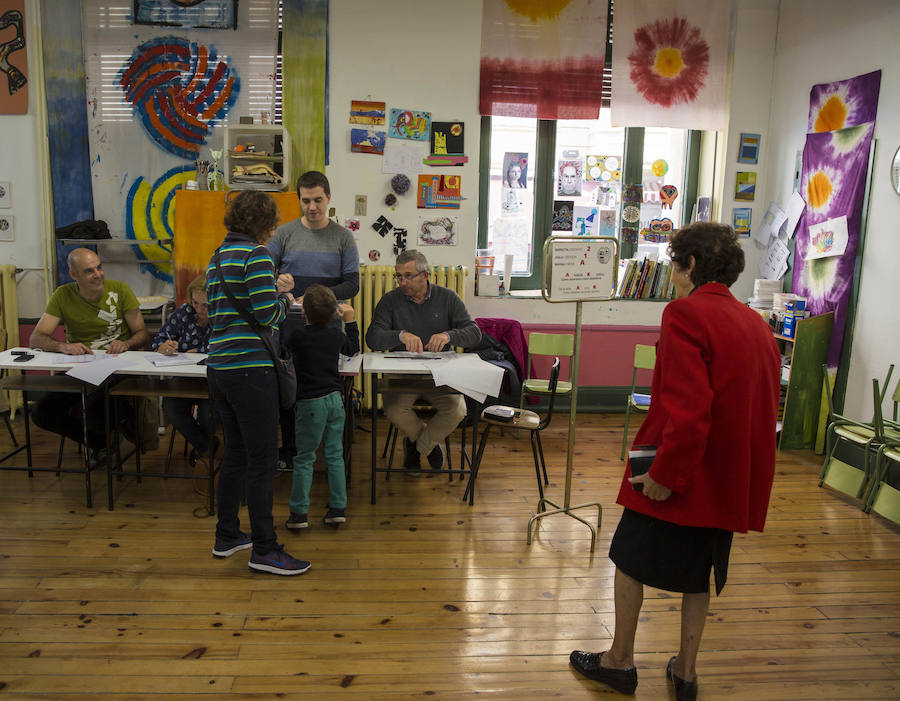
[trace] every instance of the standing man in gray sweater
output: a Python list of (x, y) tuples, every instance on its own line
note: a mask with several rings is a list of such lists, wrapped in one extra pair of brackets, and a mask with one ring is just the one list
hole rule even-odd
[[(384, 295), (377, 304), (366, 334), (366, 343), (372, 350), (404, 350), (415, 353), (449, 350), (453, 347), (472, 347), (480, 341), (481, 333), (457, 294), (450, 289), (430, 284), (427, 260), (423, 254), (413, 249), (398, 254), (395, 266), (395, 277), (398, 287)], [(435, 393), (386, 395), (383, 399), (386, 417), (405, 434), (404, 444), (405, 452), (404, 469), (414, 473), (419, 471), (421, 454), (426, 454), (431, 469), (440, 470), (444, 463), (442, 444), (466, 414), (465, 401), (460, 394)], [(436, 413), (425, 425), (411, 409), (420, 396), (435, 408)]]

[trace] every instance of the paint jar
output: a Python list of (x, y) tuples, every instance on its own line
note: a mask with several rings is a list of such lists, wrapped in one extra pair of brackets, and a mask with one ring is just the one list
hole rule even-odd
[(184, 189), (189, 190), (199, 190), (199, 185), (198, 181), (194, 180), (189, 180), (185, 182)]

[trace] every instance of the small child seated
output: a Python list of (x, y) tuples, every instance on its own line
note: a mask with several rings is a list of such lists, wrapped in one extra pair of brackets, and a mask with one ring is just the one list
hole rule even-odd
[[(339, 304), (329, 288), (316, 284), (308, 287), (303, 296), (305, 322), (292, 319), (284, 323), (282, 328), (283, 342), (292, 352), (298, 383), (297, 401), (294, 408), (294, 425), (296, 444), (296, 454), (293, 459), (293, 480), (290, 498), (290, 516), (285, 525), (290, 530), (302, 529), (308, 526), (309, 496), (317, 447), (322, 442), (330, 492), (328, 508), (323, 520), (327, 525), (337, 525), (346, 522), (346, 486), (342, 439), (345, 417), (342, 399), (343, 380), (339, 374), (339, 354), (355, 355), (360, 349), (358, 328), (353, 308), (346, 304)], [(338, 315), (345, 325), (342, 331)]]

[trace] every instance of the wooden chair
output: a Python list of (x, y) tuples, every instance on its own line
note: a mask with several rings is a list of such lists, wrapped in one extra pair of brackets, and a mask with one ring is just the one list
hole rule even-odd
[(514, 412), (510, 419), (499, 418), (496, 412), (498, 405), (488, 407), (482, 411), (480, 419), (485, 424), (466, 490), (463, 496), (464, 501), (474, 488), (474, 483), (480, 466), (490, 430), (493, 426), (512, 427), (530, 432), (533, 457), (541, 508), (543, 509), (544, 497), (543, 486), (549, 484), (540, 433), (550, 425), (558, 384), (560, 365), (560, 359), (556, 356), (547, 381), (547, 389), (549, 393), (548, 411), (544, 417), (532, 411), (510, 407), (499, 407)]
[[(827, 485), (832, 488), (854, 498), (861, 499), (872, 475), (870, 457), (876, 453), (880, 444), (874, 423), (857, 420), (836, 413), (832, 401), (832, 390), (827, 370), (823, 364), (824, 381), (829, 413), (829, 421), (826, 431), (826, 457), (819, 475), (819, 486)], [(880, 391), (875, 401), (879, 411), (884, 398), (884, 391)], [(894, 368), (893, 363), (888, 371), (885, 383), (889, 382)]]
[[(900, 481), (893, 479), (892, 468), (895, 474), (900, 475), (900, 423), (883, 418), (881, 400), (883, 395), (880, 390), (878, 380), (873, 380), (873, 396), (875, 407), (874, 426), (877, 440), (880, 444), (877, 450), (873, 475), (864, 503), (864, 511), (869, 512), (873, 511), (895, 523), (900, 524)], [(900, 402), (900, 382), (898, 382), (893, 397), (895, 413)]]
[(638, 411), (646, 413), (649, 409), (650, 403), (650, 394), (635, 393), (637, 373), (639, 369), (651, 370), (655, 367), (656, 351), (656, 346), (637, 344), (635, 345), (631, 388), (626, 402), (625, 419), (620, 460), (624, 460), (627, 443), (630, 415), (632, 411)]

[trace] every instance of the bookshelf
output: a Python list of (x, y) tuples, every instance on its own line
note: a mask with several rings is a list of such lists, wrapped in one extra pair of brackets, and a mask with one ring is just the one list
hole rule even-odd
[(661, 261), (647, 257), (641, 259), (625, 259), (620, 262), (617, 292), (615, 298), (623, 300), (636, 300), (667, 301), (672, 298), (674, 291), (674, 285), (672, 279), (672, 265), (670, 261)]
[(225, 183), (230, 189), (245, 189), (283, 190), (292, 188), (290, 159), (291, 145), (289, 133), (280, 125), (236, 125), (226, 127), (224, 149), (225, 153), (224, 164)]

